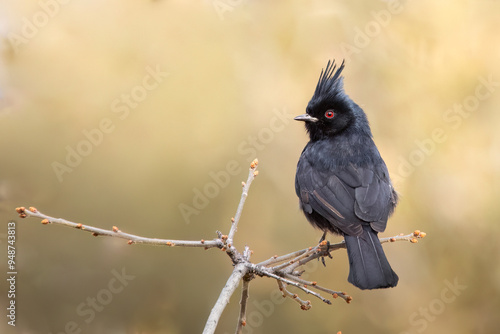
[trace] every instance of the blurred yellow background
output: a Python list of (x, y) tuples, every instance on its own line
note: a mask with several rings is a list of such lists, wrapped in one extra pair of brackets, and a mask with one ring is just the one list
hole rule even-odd
[[(20, 220), (13, 210), (18, 206), (35, 206), (46, 214), (108, 229), (115, 224), (123, 231), (152, 237), (180, 239), (213, 239), (217, 230), (228, 232), (250, 161), (258, 156), (260, 173), (250, 192), (235, 241), (238, 247), (251, 246), (254, 262), (316, 244), (322, 233), (309, 226), (298, 207), (294, 186), (295, 165), (308, 139), (302, 125), (291, 119), (304, 111), (327, 59), (345, 60), (345, 89), (367, 114), (376, 140), (402, 199), (383, 237), (420, 229), (429, 235), (417, 244), (401, 243), (384, 245), (388, 258), (401, 279), (397, 289), (363, 292), (347, 283), (348, 266), (345, 251), (337, 251), (324, 269), (319, 263), (310, 263), (306, 277), (332, 289), (348, 291), (354, 299), (350, 305), (335, 299), (331, 307), (309, 296), (314, 308), (304, 313), (294, 301), (275, 299), (276, 282), (260, 278), (251, 282), (246, 333), (488, 333), (498, 332), (500, 280), (499, 209), (500, 181), (500, 68), (499, 1), (205, 1), (192, 4), (181, 1), (7, 1), (0, 3), (1, 66), (0, 71), (0, 175), (1, 253), (6, 253), (7, 221), (17, 221), (16, 328), (10, 327), (2, 314), (0, 333), (176, 333), (201, 333), (211, 308), (232, 269), (227, 255), (217, 250), (128, 246), (125, 241), (101, 238), (59, 226), (41, 225), (37, 219)], [(217, 333), (233, 333), (236, 323), (240, 298), (238, 289), (220, 321)], [(3, 313), (7, 304), (7, 281), (0, 282)], [(0, 267), (6, 269), (6, 255)]]

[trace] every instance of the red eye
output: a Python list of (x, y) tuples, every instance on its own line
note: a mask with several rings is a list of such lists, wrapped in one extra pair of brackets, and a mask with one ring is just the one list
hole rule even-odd
[(334, 111), (332, 110), (327, 110), (325, 113), (325, 117), (330, 119), (334, 117)]

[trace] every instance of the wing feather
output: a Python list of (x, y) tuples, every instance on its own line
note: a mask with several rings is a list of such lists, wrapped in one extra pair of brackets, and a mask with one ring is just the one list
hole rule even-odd
[(388, 217), (391, 211), (392, 187), (387, 177), (388, 173), (385, 165), (380, 168), (357, 167), (352, 164), (342, 169), (325, 172), (320, 172), (309, 163), (308, 159), (300, 159), (297, 168), (296, 191), (301, 203), (302, 209), (307, 213), (311, 214), (315, 212), (320, 215), (336, 228), (349, 235), (361, 235), (363, 225), (370, 224), (375, 231), (380, 232), (385, 230)]

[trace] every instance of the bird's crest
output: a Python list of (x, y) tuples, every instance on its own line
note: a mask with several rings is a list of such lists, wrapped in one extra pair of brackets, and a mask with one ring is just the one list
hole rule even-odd
[(343, 87), (341, 73), (344, 68), (344, 60), (336, 72), (335, 60), (331, 61), (329, 60), (325, 69), (321, 71), (318, 83), (315, 90), (314, 97), (318, 97), (324, 94), (333, 93), (337, 93), (341, 91)]

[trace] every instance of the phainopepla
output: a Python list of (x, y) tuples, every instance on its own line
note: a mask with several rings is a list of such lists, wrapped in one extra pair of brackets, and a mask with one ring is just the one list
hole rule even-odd
[(388, 218), (392, 213), (397, 203), (397, 194), (392, 185), (387, 168), (373, 140), (368, 121), (364, 111), (344, 93), (341, 73), (344, 68), (344, 61), (336, 72), (336, 65), (330, 60), (321, 74), (313, 96), (306, 109), (306, 114), (295, 117), (294, 120), (303, 121), (311, 139), (303, 150), (297, 165), (295, 185), (301, 208), (310, 223), (325, 232), (330, 232), (344, 236), (350, 265), (348, 281), (361, 289), (372, 289), (394, 287), (398, 282), (398, 277), (389, 264), (377, 235), (385, 230)]

